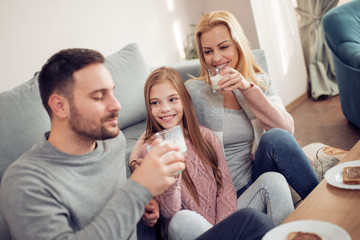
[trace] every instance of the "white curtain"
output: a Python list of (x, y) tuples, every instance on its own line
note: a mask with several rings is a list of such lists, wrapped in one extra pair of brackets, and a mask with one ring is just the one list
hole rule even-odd
[(338, 87), (336, 82), (335, 73), (332, 56), (330, 50), (325, 42), (323, 29), (321, 23), (321, 19), (326, 12), (338, 4), (339, 0), (297, 0), (297, 6), (296, 10), (301, 17), (300, 22), (300, 34), (305, 61), (309, 79), (312, 98), (317, 99), (325, 98), (336, 95), (339, 93)]

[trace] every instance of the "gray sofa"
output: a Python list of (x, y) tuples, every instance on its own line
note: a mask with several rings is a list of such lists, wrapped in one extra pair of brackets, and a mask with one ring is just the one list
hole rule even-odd
[[(15, 160), (43, 137), (43, 134), (50, 129), (50, 123), (48, 115), (42, 105), (39, 93), (37, 80), (38, 74), (35, 74), (30, 80), (8, 91), (0, 93), (0, 181), (3, 174), (7, 167)], [(105, 64), (111, 73), (116, 86), (115, 91), (115, 95), (122, 106), (119, 116), (119, 127), (125, 135), (127, 144), (126, 152), (127, 160), (134, 145), (139, 137), (145, 130), (146, 113), (143, 92), (143, 86), (145, 81), (151, 70), (147, 66), (140, 52), (136, 43), (131, 43), (115, 53), (107, 57)], [(191, 76), (200, 76), (200, 67), (199, 60), (190, 60), (166, 66), (173, 67), (178, 70), (184, 81)], [(138, 229), (138, 233), (139, 239), (156, 239), (156, 228), (146, 228), (140, 223)], [(260, 65), (267, 71), (265, 56), (263, 50), (254, 50), (253, 52)], [(0, 239), (10, 239), (8, 233), (6, 224), (0, 213)]]

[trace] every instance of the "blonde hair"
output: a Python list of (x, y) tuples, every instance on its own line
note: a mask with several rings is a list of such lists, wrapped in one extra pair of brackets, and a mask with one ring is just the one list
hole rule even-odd
[(257, 85), (262, 89), (266, 89), (266, 86), (262, 82), (257, 79), (256, 74), (264, 73), (260, 66), (256, 61), (251, 51), (250, 45), (246, 36), (242, 28), (234, 16), (230, 12), (226, 11), (214, 11), (204, 14), (197, 26), (195, 34), (198, 54), (201, 64), (201, 74), (199, 79), (205, 80), (210, 85), (210, 81), (207, 69), (207, 65), (202, 51), (202, 47), (200, 39), (201, 38), (201, 34), (210, 30), (219, 25), (225, 25), (229, 31), (233, 42), (238, 50), (238, 54), (239, 58), (235, 68), (238, 71), (243, 75), (245, 79)]
[[(210, 166), (212, 170), (212, 174), (216, 180), (217, 186), (217, 195), (222, 187), (222, 174), (218, 167), (218, 160), (216, 152), (210, 143), (205, 139), (201, 133), (196, 116), (190, 95), (187, 90), (181, 77), (177, 71), (174, 68), (162, 67), (153, 71), (146, 80), (144, 88), (144, 95), (146, 104), (147, 120), (147, 125), (145, 135), (145, 141), (152, 141), (154, 134), (164, 128), (160, 125), (159, 125), (151, 113), (150, 94), (151, 87), (168, 81), (171, 83), (178, 93), (183, 107), (184, 115), (183, 113), (182, 123), (184, 134), (190, 140), (194, 147), (195, 152), (196, 152), (204, 165), (205, 166)], [(200, 204), (197, 190), (189, 174), (187, 169), (185, 169), (182, 174), (182, 179), (193, 198), (194, 198), (198, 205)]]

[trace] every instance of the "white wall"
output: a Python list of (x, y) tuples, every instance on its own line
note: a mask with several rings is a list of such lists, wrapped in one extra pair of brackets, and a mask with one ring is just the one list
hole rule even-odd
[(105, 55), (109, 55), (131, 42), (137, 42), (149, 67), (181, 60), (182, 55), (178, 46), (182, 47), (182, 41), (190, 31), (188, 14), (182, 0), (105, 0), (101, 1), (93, 0), (0, 0), (0, 71), (1, 75), (0, 82), (0, 92), (11, 88), (29, 79), (45, 62), (51, 55), (61, 49), (73, 47), (83, 47), (97, 49)]
[[(221, 4), (216, 1), (198, 0), (107, 0), (100, 1), (94, 0), (0, 0), (0, 71), (1, 75), (0, 82), (0, 92), (10, 89), (31, 78), (35, 72), (39, 71), (41, 67), (50, 56), (61, 49), (73, 47), (83, 47), (97, 49), (106, 56), (116, 51), (131, 42), (137, 42), (148, 66), (156, 66), (183, 60), (184, 55), (182, 48), (187, 35), (193, 30), (189, 24), (195, 24), (201, 19), (201, 14), (210, 10), (223, 9), (232, 11), (240, 19), (245, 20), (244, 26), (248, 31), (254, 47), (258, 48), (258, 44), (251, 11), (245, 7), (249, 8), (249, 0), (234, 1), (230, 0), (221, 1)], [(251, 20), (247, 23), (247, 18)]]
[[(30, 79), (35, 72), (39, 71), (41, 67), (50, 56), (61, 49), (73, 47), (86, 47), (98, 50), (106, 56), (118, 50), (130, 42), (137, 42), (148, 66), (152, 67), (184, 60), (182, 48), (187, 35), (193, 30), (189, 25), (198, 23), (202, 13), (212, 10), (228, 10), (232, 12), (243, 27), (253, 48), (265, 48), (266, 37), (261, 44), (259, 36), (264, 33), (256, 24), (250, 0), (153, 0), (44, 0), (0, 0), (0, 92), (10, 89)], [(282, 79), (278, 77), (272, 65), (279, 65), (278, 61), (272, 61), (271, 53), (265, 49), (271, 73), (280, 96), (286, 105), (305, 92), (305, 81), (291, 78)], [(265, 7), (268, 0), (262, 0), (264, 5), (256, 7), (257, 12), (264, 13), (269, 12), (269, 8)], [(292, 54), (285, 51), (281, 54), (287, 54), (291, 61), (295, 61)], [(271, 26), (271, 22), (265, 20), (266, 28)], [(284, 30), (295, 31), (295, 26)], [(288, 70), (296, 70), (296, 64)], [(269, 46), (276, 52), (277, 48)]]
[(259, 43), (253, 14), (251, 4), (251, 0), (220, 0), (222, 1), (216, 0), (203, 0), (201, 11), (204, 13), (215, 10), (227, 10), (231, 12), (237, 19), (244, 30), (249, 41), (253, 49), (259, 49)]
[(260, 46), (265, 51), (268, 64), (270, 77), (274, 80), (274, 84), (278, 93), (281, 97), (284, 104), (287, 105), (297, 99), (307, 91), (307, 73), (299, 34), (299, 30), (294, 8), (293, 2), (288, 0), (251, 0)]
[[(299, 33), (298, 16), (294, 10), (297, 6), (297, 0), (250, 0), (255, 22), (255, 28), (257, 32), (257, 36), (259, 41), (259, 48), (264, 49), (266, 54), (269, 69), (269, 73), (274, 82), (276, 89), (284, 104), (288, 105), (298, 98), (307, 93), (308, 85), (308, 78)], [(338, 4), (339, 5), (349, 2), (350, 0), (340, 0)]]

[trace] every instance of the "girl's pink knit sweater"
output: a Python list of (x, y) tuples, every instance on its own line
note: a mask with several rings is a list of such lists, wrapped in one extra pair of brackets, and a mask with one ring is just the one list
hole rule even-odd
[[(222, 185), (223, 185), (217, 197), (217, 185), (211, 169), (208, 165), (205, 167), (198, 155), (195, 152), (192, 143), (188, 139), (186, 140), (187, 150), (187, 155), (185, 158), (185, 164), (198, 192), (200, 201), (200, 205), (197, 205), (195, 201), (181, 180), (181, 174), (177, 177), (176, 182), (163, 193), (156, 198), (159, 203), (160, 209), (160, 213), (165, 220), (162, 226), (163, 237), (166, 238), (168, 225), (173, 215), (179, 211), (185, 209), (195, 211), (200, 214), (205, 218), (213, 225), (218, 223), (236, 210), (236, 193), (228, 167), (225, 160), (220, 142), (214, 133), (209, 129), (201, 126), (200, 129), (203, 135), (213, 147), (218, 156), (218, 166), (222, 174)], [(142, 149), (140, 154), (142, 159), (145, 156), (147, 144), (145, 144)]]

